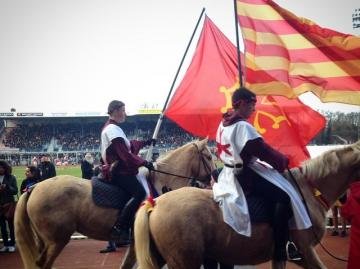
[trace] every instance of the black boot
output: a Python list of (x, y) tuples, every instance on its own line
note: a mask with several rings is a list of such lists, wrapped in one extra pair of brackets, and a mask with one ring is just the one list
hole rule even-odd
[(127, 203), (121, 212), (121, 213), (118, 217), (117, 221), (113, 227), (112, 226), (110, 237), (111, 235), (111, 240), (115, 240), (116, 244), (122, 245), (126, 245), (130, 243), (132, 239), (131, 236), (130, 229), (133, 225), (134, 220), (134, 216), (138, 207), (138, 203), (136, 199), (135, 198), (131, 198)]
[(286, 245), (289, 239), (289, 235), (288, 222), (290, 216), (289, 212), (290, 208), (287, 204), (276, 203), (278, 204), (275, 204), (273, 220), (274, 239), (275, 245), (274, 256), (274, 260), (279, 261), (287, 261)]
[(129, 245), (131, 241), (129, 228), (123, 227), (117, 224), (115, 224), (112, 228), (110, 234), (110, 238), (113, 242), (114, 240), (116, 244), (123, 245)]

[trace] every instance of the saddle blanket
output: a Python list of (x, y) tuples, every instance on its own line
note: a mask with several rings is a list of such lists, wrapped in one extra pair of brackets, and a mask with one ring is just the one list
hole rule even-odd
[(105, 182), (101, 180), (96, 177), (93, 177), (91, 181), (92, 183), (92, 197), (94, 202), (97, 206), (104, 207), (108, 207), (113, 208), (122, 209), (130, 198), (130, 197), (131, 196), (121, 189), (109, 183)]

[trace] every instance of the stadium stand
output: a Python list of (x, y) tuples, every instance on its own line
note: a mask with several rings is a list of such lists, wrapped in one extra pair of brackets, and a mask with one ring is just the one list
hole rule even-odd
[[(65, 163), (74, 164), (79, 162), (83, 157), (85, 152), (93, 152), (97, 161), (99, 158), (101, 129), (108, 117), (47, 118), (42, 117), (38, 118), (13, 118), (0, 120), (0, 134), (2, 145), (0, 148), (0, 159), (10, 160), (13, 165), (25, 165), (30, 164), (33, 158), (45, 153), (50, 154), (56, 163)], [(158, 152), (166, 151), (170, 149), (178, 147), (196, 138), (186, 132), (168, 119), (164, 119), (159, 132), (157, 144), (155, 150)], [(137, 115), (128, 117), (126, 122), (121, 125), (129, 139), (147, 139), (151, 137), (158, 119), (158, 115)]]

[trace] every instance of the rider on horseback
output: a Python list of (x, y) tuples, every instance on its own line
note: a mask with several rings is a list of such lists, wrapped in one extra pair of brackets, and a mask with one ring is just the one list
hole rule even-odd
[(126, 117), (125, 104), (120, 101), (115, 100), (110, 102), (108, 109), (109, 118), (102, 129), (101, 138), (101, 149), (102, 159), (104, 163), (104, 167), (109, 167), (108, 169), (104, 168), (103, 172), (111, 183), (126, 191), (131, 197), (119, 215), (117, 220), (111, 231), (111, 239), (121, 244), (125, 244), (129, 242), (130, 238), (130, 229), (133, 224), (135, 214), (141, 202), (145, 199), (146, 193), (143, 187), (136, 177), (139, 167), (144, 166), (150, 170), (154, 169), (153, 164), (143, 159), (137, 155), (140, 149), (145, 146), (156, 143), (154, 139), (150, 139), (146, 141), (128, 140), (125, 134), (118, 124), (124, 122)]
[[(252, 166), (257, 158), (268, 163), (281, 174), (287, 168), (289, 161), (287, 157), (266, 144), (261, 136), (252, 125), (246, 121), (255, 110), (256, 99), (256, 95), (246, 88), (242, 87), (233, 93), (232, 100), (233, 110), (225, 114), (223, 120), (220, 124), (218, 129), (216, 138), (219, 158), (224, 162), (224, 168), (219, 177), (218, 183), (213, 184), (215, 201), (223, 201), (220, 205), (222, 209), (225, 222), (227, 223), (239, 233), (247, 236), (251, 236), (251, 229), (249, 215), (247, 205), (244, 199), (244, 193), (253, 195), (263, 197), (274, 205), (273, 222), (273, 226), (275, 241), (275, 246), (274, 259), (280, 261), (287, 259), (286, 246), (289, 239), (289, 232), (288, 221), (292, 214), (289, 195), (282, 189), (270, 182)], [(292, 259), (300, 259), (296, 254)], [(265, 168), (265, 174), (268, 168), (262, 167), (260, 170)]]

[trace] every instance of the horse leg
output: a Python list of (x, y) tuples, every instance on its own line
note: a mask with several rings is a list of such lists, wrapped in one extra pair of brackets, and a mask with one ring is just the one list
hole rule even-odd
[(321, 261), (318, 256), (313, 247), (309, 247), (302, 249), (302, 251), (303, 259), (296, 263), (304, 268), (311, 269), (325, 269), (327, 268)]
[(51, 269), (54, 262), (57, 257), (66, 245), (68, 242), (53, 242), (48, 245), (44, 247), (43, 251), (40, 256), (37, 262), (38, 265), (43, 269)]
[(134, 246), (134, 242), (131, 242), (131, 243), (125, 254), (125, 256), (120, 267), (120, 269), (129, 269), (133, 268), (136, 262), (136, 256)]
[(286, 261), (280, 261), (272, 260), (272, 269), (285, 269), (286, 267)]
[(46, 250), (44, 242), (39, 238), (37, 238), (41, 240), (37, 240), (37, 245), (38, 253), (40, 253), (40, 254), (36, 260), (36, 264), (41, 267), (44, 264), (46, 255)]
[(190, 265), (187, 263), (188, 264), (183, 263), (177, 264), (176, 265), (171, 263), (167, 263), (167, 268), (170, 269), (200, 269), (201, 264), (200, 266), (199, 264), (197, 265), (193, 265), (195, 264)]
[(167, 264), (168, 269), (200, 269), (201, 265), (201, 262), (197, 262), (191, 261), (191, 257), (190, 259), (184, 258), (187, 260), (178, 261), (176, 262), (172, 261), (168, 261)]

